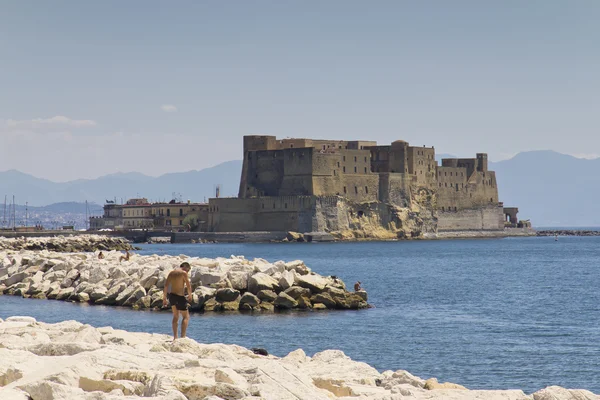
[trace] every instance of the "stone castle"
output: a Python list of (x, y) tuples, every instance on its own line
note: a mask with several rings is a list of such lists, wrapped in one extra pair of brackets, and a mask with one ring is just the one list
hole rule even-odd
[[(215, 198), (209, 200), (208, 230), (218, 232), (263, 231), (328, 232), (344, 237), (373, 237), (377, 238), (416, 237), (447, 231), (501, 231), (508, 225), (517, 226), (515, 207), (506, 212), (499, 200), (495, 172), (488, 170), (487, 154), (481, 153), (474, 158), (460, 159), (444, 159), (441, 166), (435, 161), (435, 147), (416, 147), (400, 140), (388, 145), (379, 145), (372, 141), (353, 141), (298, 139), (278, 139), (273, 136), (244, 136), (244, 157), (238, 198)], [(505, 223), (507, 214), (511, 221)]]

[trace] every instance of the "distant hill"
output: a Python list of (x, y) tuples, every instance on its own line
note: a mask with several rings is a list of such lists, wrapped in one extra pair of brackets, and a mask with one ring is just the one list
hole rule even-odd
[[(581, 159), (551, 151), (522, 152), (511, 159), (499, 162), (490, 162), (489, 168), (497, 172), (500, 199), (507, 206), (518, 206), (520, 211), (519, 218), (531, 220), (535, 226), (600, 226), (600, 209), (595, 205), (600, 194), (600, 159), (591, 160)], [(9, 203), (14, 193), (18, 204), (24, 204), (27, 200), (30, 206), (38, 206), (61, 202), (93, 202), (101, 204), (116, 197), (118, 202), (133, 197), (145, 197), (152, 201), (170, 200), (173, 193), (180, 193), (183, 200), (201, 201), (213, 197), (216, 184), (220, 184), (222, 196), (237, 196), (242, 162), (236, 159), (204, 170), (165, 174), (156, 178), (137, 173), (112, 174), (93, 180), (80, 180), (63, 183), (56, 183), (12, 170), (0, 173), (0, 195), (7, 194)], [(440, 154), (437, 159), (454, 157), (452, 155)]]
[(185, 200), (200, 202), (210, 197), (214, 197), (216, 184), (221, 185), (221, 196), (237, 196), (242, 162), (236, 160), (222, 163), (214, 167), (186, 172), (166, 174), (155, 178), (135, 172), (113, 174), (90, 180), (83, 179), (62, 183), (58, 183), (36, 177), (13, 170), (0, 173), (0, 196), (7, 195), (7, 202), (10, 203), (14, 193), (16, 203), (21, 205), (28, 201), (30, 206), (42, 206), (55, 203), (66, 202), (94, 202), (100, 204), (104, 204), (106, 200), (112, 200), (116, 198), (119, 203), (129, 198), (138, 197), (145, 197), (152, 201), (171, 200), (174, 192)]
[(520, 211), (519, 217), (523, 219), (531, 219), (535, 226), (600, 226), (600, 210), (597, 205), (600, 192), (600, 159), (581, 159), (551, 151), (534, 151), (520, 153), (511, 159), (489, 164), (489, 168), (496, 171), (500, 197), (506, 206), (518, 206)]

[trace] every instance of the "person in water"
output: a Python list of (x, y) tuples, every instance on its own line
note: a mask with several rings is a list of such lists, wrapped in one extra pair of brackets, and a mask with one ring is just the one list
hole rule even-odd
[[(172, 325), (174, 340), (177, 339), (179, 315), (182, 315), (181, 330), (181, 337), (185, 339), (189, 320), (188, 302), (192, 303), (192, 289), (188, 274), (191, 268), (189, 262), (183, 262), (178, 269), (172, 271), (168, 274), (163, 291), (163, 306), (167, 307), (167, 299), (171, 306), (173, 313)], [(188, 291), (187, 300), (186, 302), (185, 290), (186, 286)]]

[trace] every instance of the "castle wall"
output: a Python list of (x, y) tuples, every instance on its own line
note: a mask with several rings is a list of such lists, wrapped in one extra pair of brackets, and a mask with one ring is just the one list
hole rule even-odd
[(435, 186), (436, 180), (436, 172), (437, 164), (435, 160), (435, 152), (434, 148), (420, 147), (408, 147), (407, 156), (408, 173), (416, 177), (415, 185), (431, 188)]
[(379, 186), (379, 194), (378, 199), (382, 202), (391, 204), (400, 207), (410, 207), (411, 203), (411, 186), (412, 178), (409, 174), (403, 173), (380, 173)]
[(449, 231), (461, 231), (484, 230), (500, 230), (504, 229), (503, 214), (503, 207), (490, 205), (490, 206), (473, 209), (467, 209), (456, 211), (438, 211), (438, 232)]
[(312, 230), (312, 216), (314, 208), (314, 198), (310, 196), (273, 196), (241, 199), (237, 198), (217, 198), (209, 200), (209, 231), (214, 232), (270, 231), (294, 231), (307, 232)]

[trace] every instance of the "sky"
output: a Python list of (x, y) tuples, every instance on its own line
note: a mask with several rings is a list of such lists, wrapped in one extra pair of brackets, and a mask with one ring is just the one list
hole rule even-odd
[(57, 0), (52, 2), (1, 2), (0, 7), (0, 171), (14, 169), (58, 182), (120, 172), (136, 171), (151, 175), (200, 169), (242, 157), (242, 136), (256, 134), (295, 137), (377, 140), (381, 145), (400, 139), (415, 145), (435, 146), (437, 152), (467, 157), (485, 151), (493, 161), (509, 158), (521, 151), (549, 149), (590, 159), (600, 154), (600, 2), (596, 0), (561, 1), (551, 0), (356, 1), (352, 0), (304, 1), (114, 1), (90, 2)]

